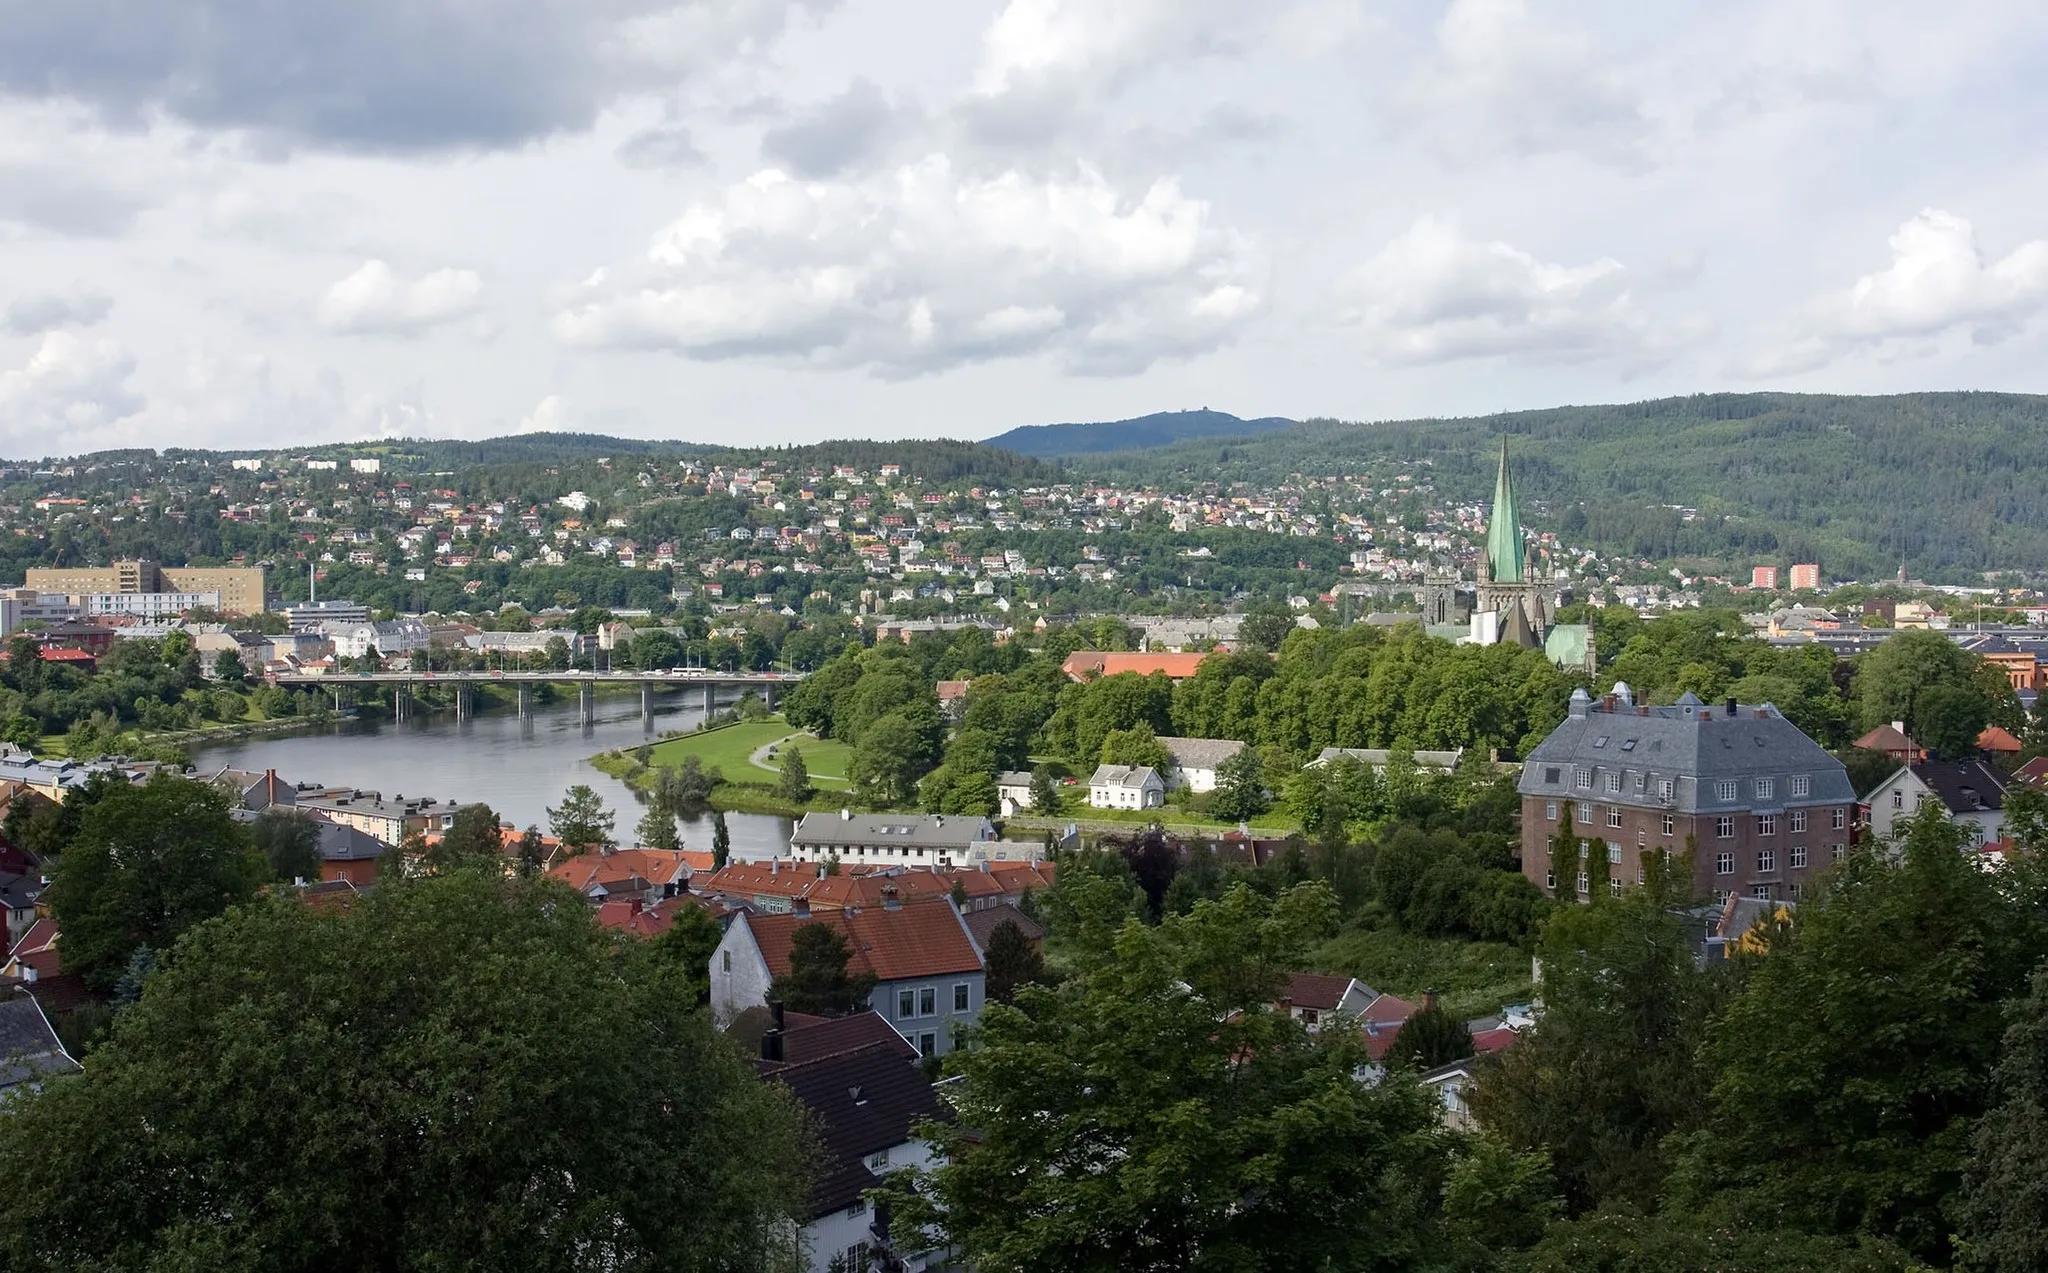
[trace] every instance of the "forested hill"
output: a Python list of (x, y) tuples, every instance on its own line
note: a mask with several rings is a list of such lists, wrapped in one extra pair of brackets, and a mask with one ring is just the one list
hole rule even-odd
[(1608, 406), (1566, 407), (1471, 418), (1362, 423), (1318, 420), (1251, 440), (1193, 442), (1085, 461), (1091, 471), (1130, 477), (1267, 482), (1291, 474), (1378, 473), (1427, 462), (1439, 489), (1454, 499), (1481, 501), (1491, 492), (1499, 440), (1507, 437), (1525, 517), (1587, 546), (1659, 560), (1694, 558), (1722, 562), (1819, 560), (1830, 577), (1889, 578), (1905, 558), (1910, 571), (1930, 579), (1997, 568), (2048, 571), (2048, 396), (1987, 393), (1927, 393), (1877, 397), (1764, 393), (1701, 395)]
[(1205, 409), (1160, 413), (1114, 422), (1037, 425), (1015, 428), (986, 440), (987, 445), (1041, 458), (1103, 453), (1164, 446), (1187, 440), (1264, 434), (1293, 427), (1297, 422), (1279, 416), (1245, 420), (1229, 413)]

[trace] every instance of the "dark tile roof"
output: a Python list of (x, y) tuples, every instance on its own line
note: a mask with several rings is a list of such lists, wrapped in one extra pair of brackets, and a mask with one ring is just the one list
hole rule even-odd
[[(1685, 814), (1744, 811), (1852, 803), (1857, 799), (1843, 764), (1771, 707), (1706, 705), (1689, 693), (1672, 705), (1603, 708), (1576, 700), (1572, 713), (1527, 756), (1517, 789), (1524, 795), (1673, 810)], [(1754, 778), (1780, 778), (1770, 798), (1756, 799)], [(1737, 780), (1737, 799), (1721, 801), (1714, 784), (1723, 779)], [(1792, 796), (1788, 777), (1803, 775), (1809, 780), (1806, 796)], [(1574, 776), (1578, 767), (1593, 771), (1593, 787), (1578, 788)], [(1609, 792), (1605, 775), (1619, 772), (1625, 777), (1620, 792)], [(1658, 783), (1673, 780), (1674, 792), (1668, 804), (1660, 798)]]
[(812, 1189), (809, 1218), (814, 1219), (848, 1207), (879, 1182), (865, 1162), (870, 1155), (911, 1141), (916, 1123), (939, 1116), (941, 1108), (933, 1088), (920, 1066), (884, 1042), (776, 1069), (770, 1077), (788, 1087), (809, 1111), (822, 1146), (822, 1161)]
[(986, 952), (996, 929), (1006, 922), (1014, 923), (1028, 941), (1042, 941), (1045, 935), (1043, 926), (1013, 905), (1004, 903), (994, 906), (966, 912), (963, 917), (977, 944)]
[(1980, 761), (1943, 762), (1939, 761), (1922, 761), (1909, 766), (1914, 775), (1929, 788), (1951, 813), (1966, 813), (2001, 809), (2006, 780), (1990, 766)]
[(80, 1067), (64, 1050), (37, 1001), (28, 995), (17, 993), (0, 1001), (0, 1091), (52, 1075), (78, 1071)]

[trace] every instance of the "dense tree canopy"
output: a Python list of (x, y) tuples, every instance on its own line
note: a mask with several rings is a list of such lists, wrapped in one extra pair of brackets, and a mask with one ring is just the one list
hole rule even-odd
[(246, 905), (187, 934), (79, 1077), (54, 1083), (0, 1118), (0, 1248), (10, 1269), (214, 1270), (447, 1269), (782, 1270), (792, 1254), (786, 1217), (802, 1203), (797, 1117), (786, 1100), (751, 1077), (742, 1058), (715, 1034), (687, 982), (656, 959), (622, 959), (581, 900), (549, 880), (509, 881), (463, 871), (445, 878), (384, 882), (350, 912), (316, 911), (284, 898)]

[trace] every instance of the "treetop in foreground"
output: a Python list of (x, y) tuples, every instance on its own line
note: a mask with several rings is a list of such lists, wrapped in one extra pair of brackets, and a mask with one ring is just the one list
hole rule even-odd
[(802, 1200), (798, 1123), (785, 1097), (752, 1079), (743, 1060), (716, 1035), (674, 961), (623, 956), (579, 899), (558, 884), (468, 872), (383, 885), (345, 914), (267, 898), (189, 931), (80, 1076), (25, 1099), (0, 1120), (0, 1261), (12, 1269), (200, 1269), (781, 1270), (793, 1266), (793, 1229), (785, 1222)]

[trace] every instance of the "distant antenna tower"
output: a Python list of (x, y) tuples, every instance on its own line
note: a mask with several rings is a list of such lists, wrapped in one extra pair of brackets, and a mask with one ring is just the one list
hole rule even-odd
[(317, 603), (317, 563), (309, 561), (309, 605)]

